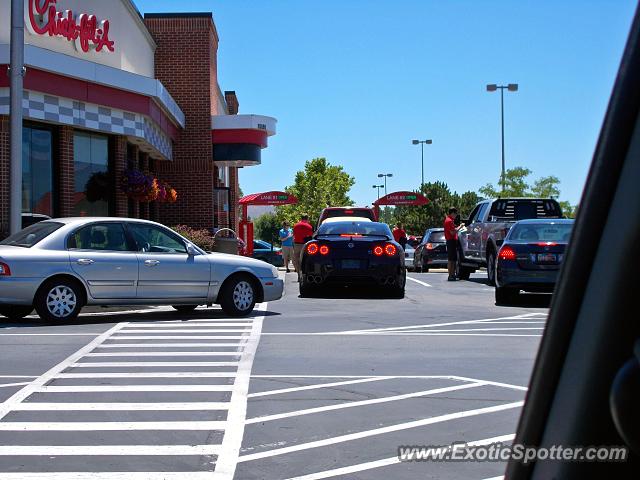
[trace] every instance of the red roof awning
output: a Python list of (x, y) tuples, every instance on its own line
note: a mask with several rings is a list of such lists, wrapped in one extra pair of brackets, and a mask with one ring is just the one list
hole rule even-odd
[(257, 193), (245, 196), (240, 199), (238, 203), (241, 205), (279, 205), (294, 204), (298, 203), (298, 199), (294, 196), (288, 193), (280, 191), (271, 191), (269, 192)]
[(373, 203), (376, 205), (410, 205), (414, 206), (425, 205), (429, 203), (429, 200), (421, 194), (416, 192), (402, 191), (394, 192), (382, 197)]

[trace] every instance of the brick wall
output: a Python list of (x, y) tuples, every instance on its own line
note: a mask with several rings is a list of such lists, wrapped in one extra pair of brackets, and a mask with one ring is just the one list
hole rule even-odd
[(0, 116), (0, 238), (5, 238), (8, 234), (10, 229), (9, 210), (10, 186), (9, 180), (10, 176), (10, 135), (9, 118), (6, 116)]
[(112, 158), (115, 182), (115, 205), (113, 211), (113, 215), (120, 217), (128, 217), (128, 197), (120, 190), (120, 180), (127, 166), (127, 139), (123, 136), (115, 136), (111, 138)]
[[(63, 217), (73, 216), (75, 187), (74, 180), (74, 129), (70, 126), (59, 126), (57, 129), (57, 150), (56, 154), (58, 163), (58, 175), (57, 179), (58, 183), (57, 187), (58, 191), (58, 216)], [(54, 157), (54, 166), (56, 161)]]
[(211, 16), (196, 15), (192, 17), (146, 16), (145, 22), (157, 44), (155, 60), (155, 75), (164, 85), (179, 105), (186, 117), (186, 127), (174, 145), (172, 162), (158, 162), (156, 169), (158, 176), (170, 184), (178, 191), (178, 200), (173, 204), (160, 205), (160, 218), (166, 225), (185, 224), (198, 228), (213, 228), (213, 202), (214, 170), (212, 159), (211, 127), (212, 95), (212, 83), (217, 75), (215, 59), (218, 42), (217, 35)]

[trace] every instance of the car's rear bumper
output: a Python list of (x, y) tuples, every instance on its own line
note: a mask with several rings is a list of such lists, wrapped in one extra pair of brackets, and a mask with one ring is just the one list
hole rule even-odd
[(496, 274), (496, 283), (498, 287), (504, 287), (517, 288), (528, 291), (543, 292), (552, 292), (557, 281), (559, 270), (527, 270), (512, 268), (504, 268), (498, 267)]
[(351, 271), (346, 269), (336, 269), (318, 265), (321, 268), (310, 269), (303, 273), (303, 282), (312, 285), (341, 284), (371, 284), (383, 286), (396, 284), (398, 279), (403, 273), (404, 266), (400, 265), (387, 264), (371, 266), (369, 268)]
[(21, 305), (29, 305), (33, 304), (35, 293), (42, 282), (41, 278), (7, 277), (0, 279), (0, 304)]
[(279, 278), (262, 278), (261, 282), (263, 290), (263, 301), (273, 301), (282, 298), (284, 287), (284, 281)]

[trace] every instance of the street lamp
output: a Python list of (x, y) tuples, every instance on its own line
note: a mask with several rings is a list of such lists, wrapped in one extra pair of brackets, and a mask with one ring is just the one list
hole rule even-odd
[(385, 197), (387, 194), (387, 184), (386, 186), (387, 177), (389, 177), (389, 178), (393, 176), (393, 174), (389, 173), (384, 174), (380, 173), (376, 176), (378, 176), (378, 178), (384, 178), (384, 185)]
[(384, 188), (384, 185), (373, 185), (372, 188), (376, 188), (377, 190), (377, 195), (378, 201), (380, 198), (380, 188)]
[(433, 143), (431, 139), (423, 140), (415, 140), (415, 139), (411, 141), (413, 145), (417, 145), (420, 144), (421, 146), (421, 161), (422, 171), (421, 182), (420, 191), (422, 191), (422, 187), (424, 184), (424, 145), (427, 144), (429, 145)]
[(518, 91), (518, 84), (496, 85), (498, 84), (487, 84), (485, 89), (489, 92), (494, 92), (499, 89), (501, 93), (501, 144), (502, 152), (501, 175), (501, 181), (502, 189), (504, 192), (505, 184), (505, 165), (504, 142), (504, 90), (506, 89), (511, 92), (515, 92)]

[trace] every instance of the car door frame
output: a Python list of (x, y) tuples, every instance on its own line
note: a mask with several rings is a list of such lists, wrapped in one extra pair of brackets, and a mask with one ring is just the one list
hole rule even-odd
[[(640, 73), (640, 15), (637, 10), (593, 158), (571, 239), (557, 285), (514, 442), (533, 447), (548, 447), (552, 445), (624, 445), (615, 399), (617, 381), (625, 366), (634, 361), (634, 346), (639, 340), (638, 322), (628, 313), (636, 310), (637, 289), (634, 280), (640, 260), (637, 244), (640, 240), (640, 197), (637, 193), (637, 180), (640, 176)], [(512, 459), (507, 465), (506, 478), (512, 480), (559, 478), (567, 479), (590, 478), (633, 478), (637, 476), (640, 460), (640, 451), (627, 462), (563, 462), (539, 461), (527, 464)], [(620, 211), (624, 215), (626, 227), (622, 233), (620, 229)]]
[[(132, 224), (137, 224), (158, 229), (170, 237), (184, 245), (186, 251), (191, 244), (174, 231), (162, 225), (132, 220), (124, 221), (126, 230), (136, 248), (139, 272), (138, 277), (137, 300), (141, 302), (178, 303), (210, 303), (213, 285), (212, 278), (213, 266), (206, 254), (196, 248), (198, 254), (159, 252), (142, 252), (130, 228)], [(192, 263), (194, 268), (200, 266), (200, 270), (194, 270), (188, 275), (176, 271), (176, 278), (172, 281), (167, 279), (161, 274), (168, 272), (164, 265), (168, 265), (169, 272), (177, 267), (185, 266)], [(147, 278), (147, 270), (153, 267), (164, 280)], [(155, 287), (154, 294), (150, 296), (149, 291), (150, 287)]]
[[(64, 244), (68, 255), (70, 268), (85, 284), (90, 297), (101, 302), (107, 301), (111, 302), (120, 300), (129, 301), (137, 299), (138, 267), (138, 261), (134, 245), (128, 235), (123, 220), (106, 220), (102, 219), (81, 224), (72, 230), (65, 238)], [(85, 228), (108, 224), (118, 224), (122, 226), (129, 251), (111, 250), (82, 249), (70, 247), (70, 241), (76, 233)], [(133, 279), (112, 278), (104, 279), (89, 279), (83, 274), (83, 270), (94, 269), (110, 256), (135, 264), (135, 274)], [(109, 295), (107, 292), (109, 288), (117, 291), (118, 295)], [(116, 269), (122, 269), (122, 264), (119, 265)]]

